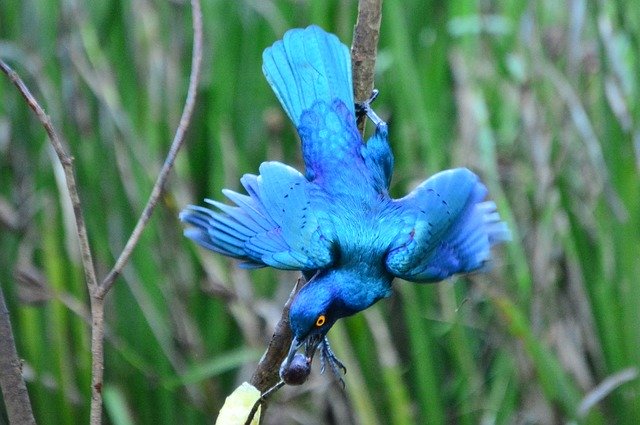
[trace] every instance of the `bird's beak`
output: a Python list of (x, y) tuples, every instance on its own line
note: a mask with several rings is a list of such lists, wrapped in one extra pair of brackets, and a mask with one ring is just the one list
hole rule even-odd
[(281, 365), (279, 373), (282, 379), (284, 372), (288, 369), (291, 362), (297, 351), (303, 343), (303, 341), (298, 341), (298, 339), (294, 337), (291, 343), (291, 345), (288, 353)]
[(319, 334), (317, 334), (307, 338), (305, 341), (305, 356), (310, 364), (313, 358), (313, 357), (316, 352), (319, 345), (325, 338)]
[(286, 357), (282, 363), (280, 367), (280, 376), (282, 377), (284, 372), (288, 369), (297, 351), (304, 345), (305, 347), (304, 354), (310, 364), (319, 345), (323, 341), (323, 337), (319, 335), (313, 335), (302, 340), (298, 340), (298, 339), (294, 337), (291, 344), (289, 351)]

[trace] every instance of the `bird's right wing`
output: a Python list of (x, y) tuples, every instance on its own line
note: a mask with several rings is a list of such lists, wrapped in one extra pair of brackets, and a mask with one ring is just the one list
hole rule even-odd
[(474, 173), (463, 167), (438, 173), (424, 182), (405, 197), (397, 201), (401, 214), (401, 228), (390, 248), (386, 260), (387, 269), (396, 276), (407, 280), (419, 282), (434, 282), (442, 280), (454, 274), (471, 272), (480, 269), (490, 258), (492, 245), (510, 239), (510, 233), (506, 224), (500, 218), (493, 201), (483, 201), (488, 191)]
[(204, 247), (221, 254), (244, 260), (243, 267), (261, 267), (266, 265), (281, 269), (296, 270), (313, 270), (328, 267), (333, 261), (332, 243), (333, 237), (333, 226), (325, 209), (329, 202), (321, 189), (309, 181), (295, 169), (278, 162), (264, 162), (260, 168), (260, 176), (247, 174), (240, 180), (249, 195), (243, 195), (227, 189), (222, 192), (237, 206), (231, 206), (212, 200), (206, 201), (220, 211), (198, 206), (190, 206), (181, 212), (180, 219), (193, 227), (185, 229), (185, 235)]

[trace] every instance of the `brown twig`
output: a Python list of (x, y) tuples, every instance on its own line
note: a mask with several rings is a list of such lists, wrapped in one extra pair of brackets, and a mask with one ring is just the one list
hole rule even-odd
[(104, 343), (104, 298), (113, 285), (128, 261), (144, 230), (163, 192), (167, 179), (175, 161), (176, 156), (184, 142), (187, 129), (190, 123), (195, 104), (201, 66), (202, 52), (202, 14), (199, 0), (192, 0), (193, 40), (192, 65), (187, 96), (180, 121), (171, 146), (146, 205), (128, 241), (112, 269), (96, 290), (96, 294), (91, 296), (92, 314), (92, 388), (91, 425), (97, 425), (101, 424), (102, 406), (102, 395)]
[[(354, 30), (354, 34), (351, 51), (352, 68), (354, 89), (355, 102), (363, 102), (369, 99), (374, 88), (374, 75), (380, 29), (382, 0), (360, 0), (358, 7), (358, 17)], [(358, 126), (363, 136), (366, 122), (365, 117), (361, 117), (358, 122)]]
[(33, 414), (25, 382), (22, 376), (21, 363), (18, 356), (13, 335), (8, 311), (4, 299), (2, 289), (0, 286), (0, 387), (6, 408), (9, 423), (14, 424), (23, 424), (27, 425), (36, 423)]
[[(97, 323), (102, 323), (103, 313), (103, 299), (99, 294), (99, 290), (83, 213), (75, 179), (75, 174), (73, 164), (73, 159), (66, 151), (65, 144), (54, 128), (49, 117), (21, 79), (7, 64), (0, 60), (0, 68), (12, 81), (35, 114), (45, 130), (63, 168), (67, 187), (73, 210), (77, 234), (79, 241), (82, 263), (91, 302), (92, 318), (92, 394), (91, 423), (100, 423), (93, 421), (94, 415), (94, 410), (101, 410), (102, 398), (101, 394), (103, 359), (102, 346), (103, 332), (97, 332), (93, 325)], [(98, 413), (98, 421), (102, 413)], [(96, 347), (101, 348), (97, 352)]]
[(125, 266), (155, 208), (162, 193), (178, 152), (184, 142), (186, 132), (194, 109), (202, 55), (202, 14), (199, 0), (191, 0), (194, 34), (191, 72), (188, 92), (180, 122), (171, 146), (148, 201), (135, 228), (111, 271), (99, 285), (97, 280), (83, 214), (76, 184), (72, 157), (66, 153), (65, 145), (53, 126), (49, 117), (18, 75), (6, 64), (0, 60), (0, 68), (18, 89), (43, 126), (63, 167), (67, 186), (71, 199), (79, 242), (83, 267), (91, 301), (92, 355), (92, 395), (90, 421), (92, 425), (100, 424), (102, 417), (102, 394), (104, 359), (104, 298)]
[(259, 407), (266, 407), (266, 404), (269, 397), (276, 392), (285, 385), (285, 381), (281, 380), (270, 388), (262, 393), (261, 397), (255, 402), (247, 417), (245, 421), (245, 425), (250, 425), (258, 411)]
[(91, 397), (90, 420), (90, 425), (97, 425), (101, 424), (102, 416), (102, 392), (104, 369), (104, 298), (98, 296), (90, 291), (91, 315), (91, 329), (92, 333), (91, 340), (92, 366)]
[(194, 35), (193, 42), (192, 65), (188, 92), (179, 125), (177, 129), (171, 146), (147, 203), (128, 241), (112, 269), (101, 284), (100, 291), (103, 296), (109, 291), (127, 263), (163, 192), (167, 179), (175, 161), (177, 154), (184, 142), (187, 129), (195, 106), (197, 87), (199, 80), (202, 56), (202, 14), (199, 0), (191, 0)]
[(279, 373), (279, 367), (288, 351), (292, 340), (292, 335), (289, 324), (289, 309), (292, 301), (299, 290), (305, 283), (304, 276), (299, 277), (283, 309), (281, 317), (275, 328), (274, 333), (267, 349), (252, 376), (250, 383), (262, 393), (273, 387), (280, 380)]
[(9, 78), (19, 91), (30, 107), (35, 113), (45, 130), (49, 138), (59, 160), (63, 168), (66, 182), (71, 200), (80, 247), (83, 267), (85, 274), (86, 281), (89, 287), (90, 291), (95, 293), (97, 286), (97, 280), (83, 214), (75, 180), (75, 175), (73, 165), (73, 159), (66, 151), (65, 144), (54, 128), (49, 117), (29, 90), (17, 73), (4, 62), (0, 59), (0, 68)]

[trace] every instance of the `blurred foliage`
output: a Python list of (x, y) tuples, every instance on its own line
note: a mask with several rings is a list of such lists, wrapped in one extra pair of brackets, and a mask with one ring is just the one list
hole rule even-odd
[[(336, 353), (348, 366), (346, 392), (316, 369), (306, 386), (280, 390), (264, 416), (266, 424), (383, 424), (640, 423), (640, 319), (640, 207), (640, 3), (635, 0), (447, 1), (385, 0), (376, 81), (381, 93), (374, 107), (389, 123), (397, 165), (391, 191), (397, 196), (439, 169), (464, 165), (480, 173), (513, 230), (514, 241), (498, 251), (491, 271), (435, 285), (415, 285), (397, 281), (395, 296), (336, 326), (329, 335)], [(204, 0), (205, 60), (195, 119), (166, 194), (125, 271), (108, 297), (105, 393), (105, 416), (111, 424), (212, 423), (227, 395), (252, 372), (297, 275), (270, 270), (242, 271), (231, 261), (201, 250), (184, 238), (176, 215), (184, 205), (220, 195), (222, 187), (239, 188), (239, 177), (269, 158), (300, 166), (298, 141), (261, 73), (261, 52), (290, 28), (316, 23), (350, 43), (357, 1)], [(37, 0), (3, 0), (0, 4), (0, 55), (22, 75), (68, 142), (75, 164), (96, 266), (102, 277), (120, 252), (146, 200), (178, 122), (188, 83), (192, 35), (188, 1), (110, 0), (96, 2)], [(47, 424), (87, 424), (90, 395), (88, 305), (69, 203), (59, 167), (40, 125), (4, 76), (0, 84), (0, 284), (5, 293), (37, 420)], [(0, 424), (7, 420), (0, 403)]]

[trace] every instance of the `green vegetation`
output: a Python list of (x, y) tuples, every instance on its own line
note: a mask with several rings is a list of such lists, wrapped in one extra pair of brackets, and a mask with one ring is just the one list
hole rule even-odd
[[(639, 1), (449, 1), (385, 0), (375, 86), (382, 92), (373, 107), (389, 122), (397, 168), (391, 190), (398, 196), (433, 172), (452, 166), (469, 166), (483, 177), (513, 231), (514, 241), (498, 251), (491, 271), (432, 286), (397, 282), (395, 296), (336, 326), (329, 335), (335, 352), (347, 365), (346, 392), (316, 370), (305, 386), (280, 390), (266, 412), (266, 423), (459, 424), (561, 423), (640, 424), (640, 380), (636, 377), (640, 359), (640, 102), (640, 5)], [(252, 373), (297, 275), (269, 270), (241, 271), (233, 262), (199, 249), (184, 237), (176, 214), (183, 206), (212, 196), (220, 200), (222, 187), (239, 188), (239, 177), (269, 158), (300, 166), (299, 142), (261, 73), (261, 51), (290, 28), (317, 23), (350, 43), (357, 1), (209, 1), (203, 4), (205, 32), (204, 66), (195, 116), (166, 193), (123, 274), (108, 297), (104, 402), (108, 424), (210, 424), (227, 395)], [(132, 230), (166, 154), (184, 102), (191, 62), (191, 15), (188, 2), (4, 0), (0, 3), (0, 56), (23, 77), (67, 141), (72, 155), (99, 277), (109, 270)], [(59, 167), (42, 128), (10, 82), (0, 74), (0, 280), (7, 302), (36, 417), (43, 424), (87, 424), (90, 399), (90, 333), (87, 324), (88, 300), (69, 203)], [(581, 404), (599, 383), (612, 376), (614, 385), (596, 405)], [(0, 403), (0, 425), (7, 418)]]

